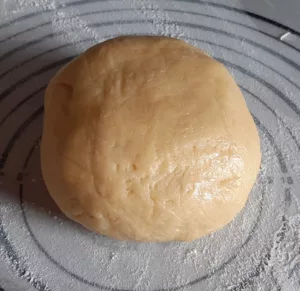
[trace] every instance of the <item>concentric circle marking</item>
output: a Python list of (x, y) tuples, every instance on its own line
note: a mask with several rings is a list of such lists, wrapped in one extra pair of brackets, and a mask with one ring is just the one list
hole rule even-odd
[[(293, 85), (300, 90), (300, 86), (283, 75), (283, 74), (264, 63), (252, 57), (233, 49), (223, 45), (208, 41), (203, 41), (198, 39), (192, 38), (185, 38), (183, 39), (200, 42), (221, 48), (222, 48), (248, 58), (252, 61), (254, 61), (264, 66), (278, 75)], [(8, 71), (10, 72), (23, 65), (44, 54), (58, 50), (66, 47), (75, 45), (80, 43), (84, 43), (95, 40), (93, 38), (89, 38), (73, 43), (69, 43), (47, 51), (40, 54), (29, 59), (15, 67), (12, 68)], [(36, 76), (57, 66), (61, 65), (60, 61), (57, 63), (53, 63), (43, 68), (38, 72), (34, 72), (34, 76)], [(44, 86), (40, 89), (39, 89), (17, 105), (14, 109), (16, 109), (35, 94), (47, 87)], [(12, 112), (9, 112), (0, 122), (0, 127), (4, 121)], [(290, 103), (289, 99), (285, 97), (284, 99)], [(21, 81), (21, 85), (22, 84), (29, 80)], [(298, 107), (293, 104), (290, 105), (293, 107)], [(31, 75), (27, 77), (29, 78), (34, 77)], [(63, 60), (63, 63), (67, 63), (67, 61)], [(3, 78), (3, 73), (0, 77), (0, 80), (2, 76)], [(110, 36), (111, 38), (116, 36)], [(6, 94), (1, 93), (5, 96)], [(11, 93), (11, 91), (8, 92)]]
[[(251, 57), (245, 55), (237, 51), (224, 46), (219, 45), (212, 42), (197, 40), (199, 39), (191, 39), (189, 40), (194, 40), (200, 42), (206, 43), (227, 49), (234, 52), (242, 55), (252, 60), (254, 60), (260, 63), (268, 68), (272, 70), (279, 75), (290, 82), (296, 87), (300, 90), (300, 87), (293, 82), (284, 77), (282, 74), (261, 62)], [(0, 122), (0, 127), (4, 122), (4, 121), (22, 105), (36, 94), (42, 91), (47, 87), (44, 86), (37, 90), (28, 96), (15, 106)], [(227, 62), (227, 65), (236, 68), (240, 71), (245, 73), (257, 80), (259, 78), (259, 81), (262, 82), (272, 90), (273, 90), (273, 87), (270, 87), (269, 83), (265, 83), (265, 81), (260, 78), (239, 66), (237, 66), (231, 63)], [(299, 110), (297, 106), (278, 90), (275, 88), (277, 95), (285, 101), (295, 112), (299, 114)], [(66, 63), (69, 59), (69, 58), (52, 64), (31, 75), (37, 76), (50, 68), (51, 70), (53, 67), (60, 66)], [(299, 149), (299, 144), (296, 139), (296, 138), (288, 128), (289, 132), (292, 136)], [(261, 100), (247, 89), (243, 88), (243, 90), (248, 92), (262, 102)], [(80, 41), (83, 42), (90, 41), (91, 39)], [(218, 60), (224, 63), (226, 61), (222, 59)], [(264, 105), (267, 106), (265, 102), (264, 101)], [(68, 44), (64, 46), (71, 45)], [(277, 117), (279, 115), (275, 114)], [(283, 123), (282, 119), (281, 120)]]
[[(73, 273), (67, 269), (50, 256), (43, 246), (40, 243), (35, 236), (27, 220), (26, 214), (23, 205), (23, 185), (20, 185), (20, 199), (21, 207), (23, 215), (24, 222), (33, 240), (38, 247), (45, 256), (54, 264), (63, 271), (74, 278), (88, 285), (102, 289), (114, 291), (131, 291), (126, 289), (113, 288), (105, 286), (99, 285), (98, 283), (89, 281)], [(262, 198), (261, 203), (259, 207), (259, 213), (248, 236), (244, 242), (239, 248), (235, 254), (227, 261), (217, 268), (210, 273), (190, 282), (187, 284), (180, 286), (172, 287), (168, 289), (164, 289), (154, 290), (155, 291), (163, 291), (176, 290), (181, 289), (185, 287), (191, 286), (200, 282), (201, 281), (209, 278), (224, 268), (236, 258), (238, 254), (242, 249), (250, 241), (252, 236), (256, 230), (262, 214), (262, 206), (263, 198), (265, 194), (265, 190), (262, 193)], [(267, 130), (261, 124), (255, 116), (254, 118), (261, 130), (263, 127), (263, 131), (267, 131), (267, 134), (273, 138)], [(26, 167), (28, 163), (31, 156), (36, 145), (30, 151), (26, 159)], [(278, 159), (283, 159), (280, 150), (275, 146), (275, 151), (279, 153), (280, 158)], [(281, 163), (285, 164), (284, 159)], [(238, 290), (244, 290), (242, 289), (235, 289)], [(41, 139), (39, 137), (38, 141)]]
[[(98, 284), (97, 282), (92, 282), (70, 271), (49, 255), (49, 254), (36, 238), (28, 222), (25, 211), (23, 203), (23, 184), (21, 184), (19, 189), (20, 203), (23, 217), (25, 225), (31, 236), (34, 242), (38, 247), (41, 252), (55, 265), (64, 272), (74, 278), (83, 283), (97, 288), (102, 290), (102, 289), (110, 291), (134, 291), (134, 289), (127, 289), (110, 287)], [(166, 289), (162, 288), (156, 289), (152, 291), (173, 291), (177, 290), (194, 285), (200, 282), (209, 278), (217, 273), (223, 269), (235, 259), (241, 251), (248, 243), (251, 239), (252, 236), (255, 232), (259, 223), (262, 212), (262, 205), (263, 199), (265, 195), (265, 191), (262, 191), (262, 197), (261, 202), (259, 208), (259, 213), (255, 221), (247, 238), (232, 257), (221, 265), (221, 266), (215, 269), (211, 272), (186, 284), (178, 286), (174, 286)]]
[[(285, 96), (282, 92), (262, 78), (240, 66), (221, 59), (222, 62), (254, 79), (264, 86), (269, 89), (287, 104), (299, 116), (299, 110), (298, 106)], [(42, 112), (42, 108), (39, 108), (34, 114), (25, 121), (13, 135), (9, 142), (7, 144), (4, 151), (4, 158), (3, 168), (7, 159), (7, 158), (17, 139), (19, 139), (23, 132)], [(13, 86), (9, 88), (1, 94), (0, 101), (9, 95), (20, 85), (27, 83), (31, 78), (56, 67), (64, 64), (68, 60), (61, 60), (60, 63), (51, 64), (28, 76), (19, 81)], [(281, 170), (283, 173), (287, 173), (288, 169), (282, 153), (278, 146), (275, 144), (275, 140), (271, 133), (267, 130), (257, 118), (255, 118), (257, 124), (264, 133), (266, 137), (274, 146), (274, 150), (278, 159)], [(4, 123), (11, 114), (15, 112), (36, 94), (44, 90), (41, 88), (36, 91), (25, 98), (7, 114), (0, 120), (0, 126), (4, 124)], [(230, 10), (235, 12), (248, 14), (249, 13), (237, 9), (233, 9), (225, 5), (221, 5), (204, 1), (197, 1), (189, 0), (188, 2), (199, 4), (211, 4), (212, 6)], [(275, 111), (262, 100), (245, 88), (241, 88), (246, 92), (256, 99), (275, 115), (277, 119), (284, 124), (284, 121), (277, 115)], [(217, 33), (218, 29), (203, 26), (187, 24), (183, 22), (177, 22), (177, 24), (191, 28), (199, 28)], [(26, 169), (32, 155), (39, 142), (40, 136), (35, 142), (33, 146), (28, 153), (24, 163), (24, 169)], [(299, 89), (299, 86), (285, 76), (269, 66), (258, 60), (256, 61), (272, 70), (276, 73)], [(180, 286), (169, 289), (160, 289), (163, 290), (175, 290), (198, 283), (201, 280), (209, 278), (204, 276), (203, 277), (185, 285)], [(97, 3), (100, 1), (94, 0), (89, 0), (85, 1), (79, 1), (68, 3), (69, 7), (73, 5), (83, 5), (87, 3)], [(86, 280), (86, 284), (90, 284), (92, 286), (108, 290), (122, 290), (109, 287), (104, 287), (96, 283), (92, 282)], [(298, 64), (284, 56), (283, 61), (297, 69), (300, 68)], [(299, 144), (296, 137), (292, 132), (288, 126), (287, 130), (299, 149)], [(0, 237), (3, 242), (6, 238), (4, 229), (0, 222)], [(21, 203), (25, 222), (31, 230), (26, 217), (22, 203)], [(222, 30), (221, 33), (229, 37), (234, 35)], [(287, 28), (271, 21), (267, 21), (272, 24), (282, 28)], [(46, 290), (41, 283), (41, 287), (35, 286), (38, 290)], [(251, 17), (255, 17), (263, 21), (267, 20), (262, 19), (258, 16), (249, 14)], [(10, 244), (7, 239), (7, 244), (6, 251), (10, 250)], [(21, 199), (23, 192), (23, 184), (20, 187)], [(20, 18), (24, 20), (29, 18), (27, 14)], [(32, 13), (30, 17), (37, 15), (39, 13)], [(265, 51), (272, 54), (271, 49), (265, 50)], [(111, 22), (111, 26), (117, 23), (119, 22)], [(13, 71), (16, 67), (10, 69), (9, 73)], [(0, 27), (0, 29), (5, 27), (6, 23)], [(47, 52), (54, 52), (57, 48), (54, 49)], [(295, 35), (299, 36), (298, 32), (295, 32)], [(218, 45), (222, 47), (226, 49), (224, 45)], [(185, 1), (177, 0), (177, 2), (183, 2)], [(10, 56), (13, 54), (11, 53), (5, 56)], [(283, 55), (280, 54), (275, 56), (278, 57)], [(249, 40), (250, 45), (253, 40)], [(30, 63), (28, 59), (25, 63)], [(93, 27), (99, 27), (98, 24)], [(217, 270), (212, 273), (215, 273), (220, 270)], [(205, 43), (205, 41), (199, 40), (196, 41), (201, 41)], [(243, 54), (239, 52), (235, 51), (236, 53)], [(253, 226), (257, 227), (258, 223)], [(239, 291), (243, 289), (235, 289)], [(31, 44), (34, 44), (35, 39)], [(233, 49), (227, 48), (228, 49), (234, 51)], [(13, 258), (12, 254), (10, 257)], [(261, 48), (261, 46), (256, 46)]]
[[(8, 97), (17, 87), (25, 83), (34, 77), (38, 75), (48, 71), (54, 68), (63, 65), (69, 61), (74, 57), (69, 57), (46, 66), (22, 79), (6, 90), (0, 94), (0, 103), (4, 99)], [(227, 61), (223, 61), (231, 66), (236, 69), (254, 78), (259, 82), (261, 82), (287, 103), (299, 116), (300, 111), (295, 103), (288, 99), (281, 91), (271, 84), (256, 75), (241, 67), (237, 65), (231, 63)], [(112, 25), (117, 23), (121, 24), (132, 23), (137, 24), (142, 22), (140, 21), (131, 21), (127, 22), (110, 22), (95, 24), (95, 27), (107, 25)], [(205, 29), (213, 31), (217, 33), (221, 33), (221, 30), (215, 29), (209, 27), (203, 26), (194, 25), (191, 27), (205, 28)], [(292, 61), (285, 57), (282, 57), (282, 61), (284, 58), (288, 64), (292, 65), (300, 70), (300, 66)], [(281, 55), (274, 51), (273, 50), (275, 56)], [(235, 35), (226, 33), (231, 37)], [(257, 46), (260, 47), (261, 45), (257, 43)], [(152, 22), (146, 21), (147, 24)], [(237, 36), (237, 39), (241, 38)], [(177, 24), (182, 24), (181, 22)], [(196, 41), (199, 39), (195, 39)]]
[[(226, 65), (231, 67), (253, 78), (271, 90), (281, 99), (286, 102), (288, 106), (300, 116), (300, 111), (296, 104), (287, 98), (281, 91), (274, 87), (274, 86), (255, 74), (254, 74), (240, 66), (234, 64), (230, 62), (220, 58), (215, 58)], [(22, 131), (21, 129), (25, 126), (25, 127), (33, 121), (35, 117), (36, 117), (42, 113), (42, 109), (40, 107), (39, 114), (35, 113), (21, 126), (8, 143), (3, 152), (2, 157), (0, 160), (0, 169), (4, 168), (6, 160), (8, 156), (9, 152), (13, 145), (15, 141), (19, 138)], [(26, 77), (7, 90), (5, 94), (6, 96), (10, 93), (20, 84), (26, 83), (30, 79), (34, 76), (36, 76), (48, 70), (65, 64), (74, 58), (74, 56), (72, 56), (54, 63), (53, 63)], [(32, 94), (24, 99), (26, 100), (35, 95)], [(0, 102), (1, 98), (4, 94), (2, 93), (0, 96)], [(284, 165), (283, 168), (287, 168)], [(14, 108), (12, 111), (15, 112)], [(292, 134), (293, 139), (295, 138)], [(299, 143), (295, 140), (297, 144)], [(278, 160), (283, 160), (282, 158)]]
[[(93, 286), (97, 286), (100, 287), (98, 288), (103, 288), (103, 286), (99, 286), (98, 285), (98, 284), (94, 282), (90, 282), (76, 275), (71, 273), (72, 275), (72, 276), (85, 283)], [(283, 163), (282, 165), (282, 159), (283, 161), (282, 155), (279, 154), (279, 161), (281, 161), (281, 167), (283, 170), (283, 172), (286, 172), (286, 165)], [(192, 284), (199, 282), (199, 281), (207, 278), (210, 276), (204, 276), (201, 278), (190, 283)], [(41, 246), (35, 238), (34, 236), (33, 237), (35, 241), (39, 246), (39, 248), (42, 248), (44, 253), (47, 254), (46, 252)], [(20, 190), (20, 195), (22, 198), (23, 189), (23, 185), (21, 185)], [(67, 272), (69, 273), (68, 270), (63, 267), (63, 266), (56, 264), (57, 265), (62, 269)], [(258, 122), (260, 127), (261, 127), (261, 124), (260, 123), (256, 118), (256, 122)], [(183, 287), (184, 286), (181, 286), (177, 287), (174, 288), (179, 289)], [(122, 290), (120, 289), (109, 289), (107, 290)], [(228, 261), (231, 262), (236, 256), (233, 257), (233, 258)], [(268, 136), (272, 138), (273, 140), (273, 138), (268, 132)], [(26, 224), (28, 228), (29, 226), (26, 220), (25, 224)], [(53, 260), (48, 254), (49, 259), (53, 261)], [(32, 235), (33, 235), (33, 234), (30, 228), (29, 230)], [(250, 241), (247, 238), (246, 242)], [(276, 149), (277, 154), (278, 153), (278, 149)], [(24, 219), (26, 219), (26, 217), (24, 215)], [(217, 269), (218, 272), (221, 269)], [(105, 289), (108, 289), (106, 287), (105, 286)], [(226, 264), (225, 262), (224, 267)], [(258, 223), (254, 224), (257, 225), (257, 224)], [(213, 274), (215, 273), (214, 271)], [(189, 285), (184, 285), (187, 286)]]
[[(188, 3), (192, 3), (198, 5), (204, 5), (209, 7), (220, 8), (232, 12), (232, 11), (262, 21), (288, 31), (289, 31), (295, 35), (300, 37), (300, 32), (299, 32), (292, 28), (270, 19), (254, 13), (241, 9), (223, 4), (208, 1), (196, 0), (174, 0), (177, 2)], [(51, 9), (44, 9), (41, 11), (33, 12), (15, 19), (6, 23), (0, 25), (0, 29), (6, 28), (14, 24), (41, 14), (49, 13), (54, 11)], [(103, 2), (103, 0), (81, 0), (77, 1), (61, 4), (63, 5), (57, 5), (56, 8), (57, 10), (60, 9), (85, 5), (85, 4), (98, 3)], [(181, 11), (184, 12), (186, 11)]]
[[(277, 41), (286, 46), (288, 46), (297, 51), (300, 52), (298, 48), (293, 46), (286, 42), (282, 42), (276, 37), (271, 34), (265, 32), (254, 27), (225, 18), (217, 17), (212, 15), (201, 13), (194, 12), (190, 11), (184, 11), (185, 14), (190, 15), (202, 16), (214, 19), (225, 21), (229, 23), (238, 25), (239, 26), (244, 27), (253, 31), (258, 32)], [(0, 43), (8, 41), (21, 35), (28, 32), (41, 28), (45, 26), (50, 26), (53, 22), (46, 22), (17, 33), (7, 38), (0, 41)], [(95, 11), (82, 13), (78, 16), (100, 15), (106, 13), (121, 12), (132, 11), (132, 9), (108, 9), (110, 10)], [(19, 51), (24, 48), (18, 47), (11, 51), (7, 54), (2, 55), (0, 60), (1, 60)], [(26, 43), (26, 47), (32, 45), (36, 44), (36, 40), (39, 42), (44, 40), (44, 38), (49, 36), (49, 35), (44, 37), (41, 39), (35, 40), (31, 42)], [(164, 11), (168, 12), (172, 12), (179, 13), (183, 11), (172, 9), (166, 9)], [(0, 78), (9, 73), (10, 70), (0, 75)], [(154, 10), (148, 9), (145, 11), (156, 11)]]
[[(91, 282), (71, 272), (64, 267), (50, 256), (44, 248), (39, 242), (34, 235), (27, 220), (26, 215), (24, 211), (23, 204), (23, 185), (20, 185), (20, 195), (22, 211), (25, 224), (32, 238), (40, 250), (45, 254), (48, 259), (63, 271), (75, 278), (83, 283), (102, 289), (111, 290), (121, 290), (127, 291), (126, 289), (122, 289), (112, 288), (106, 286), (102, 286), (95, 282)], [(172, 287), (171, 289), (160, 289), (163, 290), (175, 290), (180, 289), (187, 286), (195, 284), (210, 277), (222, 269), (236, 258), (238, 254), (241, 250), (250, 240), (252, 235), (255, 231), (259, 222), (260, 217), (262, 212), (262, 208), (260, 205), (260, 211), (258, 216), (247, 238), (236, 253), (236, 254), (218, 268), (217, 267), (214, 271), (183, 286)], [(256, 117), (254, 117), (258, 125), (263, 132), (267, 133), (267, 135), (272, 141), (273, 146), (275, 146), (275, 150), (278, 157), (279, 162), (281, 165), (282, 171), (283, 173), (287, 172), (286, 166), (283, 158), (281, 153), (274, 142), (273, 138), (270, 134), (262, 125)], [(38, 143), (41, 137), (39, 137), (33, 148), (29, 152), (24, 164), (25, 169), (33, 152), (36, 147), (36, 143)]]
[[(243, 41), (261, 49), (275, 56), (279, 59), (285, 62), (297, 70), (300, 70), (300, 65), (287, 57), (259, 43), (245, 37), (219, 29), (203, 25), (181, 22), (175, 22), (180, 26), (189, 28), (202, 29), (202, 30), (224, 35), (230, 37), (234, 39)], [(6, 58), (33, 45), (37, 44), (44, 41), (45, 39), (52, 38), (59, 36), (67, 34), (63, 32), (55, 32), (57, 33), (52, 33), (24, 44), (0, 56), (0, 62)], [(116, 25), (133, 24), (153, 24), (153, 21), (147, 20), (127, 20), (125, 21), (113, 21), (94, 23), (89, 26), (91, 28), (96, 28)], [(282, 44), (288, 44), (286, 43), (279, 42)], [(278, 41), (274, 36), (273, 38)], [(169, 22), (168, 24), (173, 24)]]

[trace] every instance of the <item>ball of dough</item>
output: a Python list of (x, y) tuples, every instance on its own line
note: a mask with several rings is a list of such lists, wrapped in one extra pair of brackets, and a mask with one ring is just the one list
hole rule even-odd
[(145, 241), (193, 240), (219, 229), (229, 223), (244, 206), (258, 173), (261, 159), (259, 138), (257, 130), (240, 90), (224, 66), (196, 48), (180, 40), (164, 37), (119, 37), (93, 47), (64, 67), (51, 81), (46, 91), (44, 127), (41, 150), (42, 171), (48, 190), (62, 211), (68, 216), (91, 230), (119, 239)]

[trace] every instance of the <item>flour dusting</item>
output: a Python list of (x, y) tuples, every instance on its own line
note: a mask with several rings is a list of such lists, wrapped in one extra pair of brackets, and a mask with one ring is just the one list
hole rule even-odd
[(32, 8), (45, 10), (49, 9), (52, 10), (56, 9), (57, 5), (56, 0), (15, 0), (17, 5), (18, 6), (20, 10), (24, 10), (28, 8)]
[(17, 14), (35, 11), (49, 11), (56, 9), (57, 5), (57, 1), (55, 0), (2, 0), (0, 4), (0, 16), (2, 12), (6, 17), (14, 16), (15, 18), (15, 14)]
[[(300, 180), (300, 156), (296, 141), (300, 143), (299, 117), (272, 91), (263, 84), (232, 68), (231, 72), (237, 82), (253, 92), (274, 110), (276, 116), (265, 106), (254, 100), (252, 96), (245, 94), (250, 110), (259, 119), (262, 155), (261, 171), (245, 208), (226, 228), (191, 243), (170, 242), (166, 243), (141, 243), (118, 241), (90, 232), (64, 216), (49, 196), (40, 173), (39, 147), (35, 148), (26, 170), (15, 166), (25, 161), (33, 142), (41, 133), (34, 130), (30, 118), (35, 110), (42, 105), (42, 97), (35, 103), (30, 98), (16, 108), (11, 125), (0, 126), (1, 137), (0, 146), (2, 150), (11, 144), (11, 139), (22, 125), (27, 126), (14, 143), (4, 168), (0, 170), (0, 262), (11, 268), (16, 275), (38, 290), (72, 290), (76, 291), (112, 289), (142, 291), (164, 290), (209, 291), (233, 291), (272, 290), (293, 291), (300, 290), (300, 198), (299, 194)], [(106, 35), (139, 33), (139, 24), (120, 24), (121, 21), (142, 20), (150, 23), (145, 26), (149, 34), (170, 36), (183, 39), (198, 38), (208, 54), (230, 61), (256, 74), (274, 85), (297, 104), (297, 88), (278, 75), (268, 79), (270, 71), (244, 57), (218, 46), (223, 45), (255, 58), (261, 57), (266, 64), (275, 68), (290, 79), (292, 69), (282, 61), (276, 62), (273, 56), (244, 42), (242, 38), (235, 40), (213, 32), (180, 26), (179, 22), (198, 24), (240, 35), (240, 31), (228, 21), (220, 20), (211, 21), (207, 17), (193, 16), (183, 11), (206, 13), (216, 17), (238, 20), (237, 13), (229, 11), (223, 16), (223, 10), (207, 5), (199, 5), (195, 2), (165, 1), (151, 0), (87, 1), (72, 7), (63, 5), (63, 0), (0, 0), (0, 24), (36, 11), (35, 21), (39, 17), (39, 23), (49, 22), (48, 26), (39, 27), (30, 37), (34, 40), (52, 33), (56, 35), (52, 40), (30, 48), (34, 54), (39, 54), (44, 49), (51, 50), (43, 77), (34, 79), (36, 83), (16, 85), (25, 89), (10, 94), (0, 107), (0, 120), (31, 92), (31, 86), (44, 87), (58, 68), (51, 68), (51, 64), (57, 60), (55, 48), (68, 44), (73, 44), (65, 53), (71, 55), (79, 54), (95, 43), (102, 42)], [(8, 37), (33, 25), (28, 19), (0, 30)], [(117, 20), (119, 24), (104, 27), (91, 25), (92, 21), (104, 21), (101, 17), (110, 22)], [(20, 38), (1, 43), (6, 52), (13, 41), (27, 44), (29, 40)], [(11, 73), (11, 78), (17, 80), (28, 75), (26, 69)], [(11, 56), (20, 62), (29, 59), (25, 52)], [(99, 14), (98, 18), (91, 12), (114, 9), (112, 13)], [(259, 43), (265, 41), (263, 34), (255, 33), (255, 41)], [(41, 67), (32, 61), (33, 71), (39, 71)], [(7, 89), (7, 84), (1, 84), (0, 94)], [(293, 81), (300, 86), (299, 80), (293, 74)], [(91, 17), (81, 16), (83, 12), (90, 13)], [(216, 42), (215, 46), (205, 41)], [(244, 14), (240, 21), (246, 20)], [(288, 49), (285, 56), (290, 57)]]
[(75, 13), (67, 13), (63, 11), (58, 11), (53, 14), (52, 25), (53, 31), (58, 34), (58, 40), (63, 43), (71, 43), (75, 45), (77, 53), (80, 53), (88, 48), (87, 45), (81, 42), (83, 39), (90, 38), (96, 43), (101, 41), (102, 39), (94, 29), (90, 28), (87, 22), (83, 20)]
[(295, 291), (300, 290), (300, 214), (292, 217), (283, 219), (282, 227), (278, 230), (274, 237), (274, 244), (272, 248), (269, 267), (272, 268), (274, 274), (282, 287), (282, 290), (287, 291)]
[(132, 7), (137, 13), (141, 15), (147, 20), (152, 20), (154, 28), (151, 28), (152, 32), (158, 35), (162, 35), (177, 38), (182, 38), (186, 36), (184, 32), (180, 26), (176, 24), (176, 21), (172, 20), (166, 11), (165, 11), (159, 7), (159, 1), (139, 0), (133, 0), (132, 3)]

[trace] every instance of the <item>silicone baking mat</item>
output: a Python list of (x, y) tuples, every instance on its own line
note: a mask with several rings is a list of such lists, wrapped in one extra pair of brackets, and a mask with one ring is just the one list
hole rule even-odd
[[(133, 0), (66, 0), (62, 1), (40, 0), (1, 0), (0, 6), (0, 283), (3, 290), (75, 290), (142, 291), (209, 290), (300, 290), (300, 75), (300, 35), (296, 27), (283, 20), (260, 16), (236, 1), (167, 0), (163, 1)], [(116, 36), (129, 34), (164, 35), (180, 38), (202, 49), (221, 62), (228, 68), (243, 92), (260, 133), (263, 157), (261, 171), (244, 210), (224, 230), (190, 243), (138, 243), (117, 241), (88, 231), (65, 217), (57, 208), (47, 192), (41, 176), (39, 153), (43, 114), (43, 96), (46, 85), (55, 72), (73, 58), (94, 44)], [(266, 1), (264, 5), (278, 14), (278, 10), (286, 11), (286, 7), (274, 6), (274, 1)], [(290, 7), (290, 16), (297, 16)]]

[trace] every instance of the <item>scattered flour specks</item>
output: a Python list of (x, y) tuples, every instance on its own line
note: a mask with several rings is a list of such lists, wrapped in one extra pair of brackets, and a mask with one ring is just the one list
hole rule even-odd
[(94, 29), (90, 28), (87, 22), (83, 20), (75, 13), (67, 13), (63, 11), (58, 11), (54, 13), (52, 20), (52, 25), (53, 31), (58, 34), (58, 40), (64, 43), (73, 43), (75, 46), (78, 53), (79, 53), (87, 49), (87, 45), (80, 41), (89, 38), (96, 43), (101, 41), (102, 39)]
[(45, 10), (48, 9), (52, 10), (56, 9), (57, 3), (56, 5), (56, 0), (15, 0), (17, 4), (21, 9), (32, 8)]
[(274, 244), (271, 251), (271, 256), (269, 265), (272, 269), (273, 273), (276, 277), (282, 287), (282, 290), (287, 291), (295, 291), (300, 290), (300, 214), (292, 217), (284, 219), (282, 226), (279, 230), (274, 237)]
[[(87, 231), (56, 212), (42, 211), (39, 204), (24, 203), (25, 213), (32, 230), (43, 247), (61, 264), (78, 275), (91, 281), (103, 283), (107, 286), (138, 290), (154, 290), (181, 285), (208, 274), (214, 275), (185, 290), (243, 291), (249, 290), (278, 290), (277, 285), (281, 286), (282, 291), (300, 291), (300, 238), (299, 234), (300, 224), (299, 209), (299, 185), (300, 175), (299, 158), (295, 144), (286, 130), (287, 126), (298, 141), (300, 136), (299, 120), (292, 115), (288, 117), (284, 111), (275, 111), (285, 121), (278, 124), (266, 123), (266, 128), (271, 128), (278, 148), (283, 150), (283, 155), (289, 168), (290, 173), (281, 173), (275, 149), (266, 132), (261, 132), (263, 162), (260, 176), (244, 211), (225, 229), (191, 243), (143, 244), (116, 241)], [(15, 259), (11, 251), (0, 243), (0, 256), (5, 265), (10, 265), (17, 275), (23, 278), (34, 286), (38, 286), (38, 279), (47, 284), (39, 290), (95, 290), (76, 279), (72, 279), (56, 266), (38, 249), (25, 226), (21, 211), (18, 190), (7, 190), (7, 177), (1, 177), (0, 206), (1, 227), (6, 231), (8, 240), (12, 243), (19, 258)], [(0, 0), (0, 20), (15, 19), (21, 15), (35, 11), (48, 11), (41, 16), (50, 24), (38, 32), (57, 33), (56, 38), (48, 42), (47, 46), (72, 43), (76, 53), (80, 53), (94, 43), (102, 41), (103, 33), (111, 33), (110, 28), (92, 28), (88, 18), (81, 17), (79, 10), (64, 7), (61, 0)], [(114, 9), (113, 17), (105, 14), (109, 21), (117, 17), (126, 20), (130, 17), (149, 21), (148, 32), (152, 34), (170, 36), (180, 38), (198, 37), (205, 41), (205, 32), (198, 30), (190, 30), (180, 26), (173, 10), (183, 11), (187, 5), (191, 11), (192, 4), (167, 1), (147, 0), (125, 0), (123, 1), (101, 1), (94, 7), (97, 11)], [(45, 197), (45, 210), (49, 207), (50, 200), (42, 182), (42, 177), (30, 167), (30, 175), (24, 179), (24, 200), (29, 199), (31, 194), (39, 193), (39, 203)], [(193, 21), (213, 26), (232, 33), (239, 34), (229, 22), (215, 21), (206, 24), (207, 18), (193, 18), (186, 13), (185, 22)], [(241, 76), (241, 84), (246, 84), (260, 96), (270, 99), (268, 104), (272, 104), (272, 98), (277, 98), (262, 86), (251, 83), (248, 77)], [(258, 52), (240, 39), (229, 43), (236, 49), (252, 57)], [(218, 57), (235, 60), (227, 51), (207, 45), (209, 54), (219, 52)], [(209, 14), (222, 17), (222, 11), (195, 4), (193, 7), (207, 10)], [(238, 64), (252, 71), (257, 68), (247, 59)], [(115, 29), (121, 34), (133, 32), (125, 25), (118, 25)], [(217, 35), (207, 33), (206, 37), (221, 44), (225, 42), (223, 38), (213, 39)], [(263, 115), (260, 105), (253, 103), (253, 113)], [(92, 11), (91, 0), (82, 6), (87, 11)], [(121, 7), (135, 10), (130, 12), (117, 11), (119, 3)], [(267, 59), (263, 53), (264, 62), (271, 66), (277, 65)], [(264, 197), (262, 195), (265, 181), (269, 182)], [(247, 242), (249, 233), (253, 233), (247, 244), (241, 248), (242, 242)], [(286, 214), (285, 209), (292, 209), (294, 215)], [(26, 30), (25, 22), (18, 22), (21, 27)], [(21, 153), (23, 144), (21, 139), (18, 145)], [(274, 78), (274, 84), (278, 85), (280, 78)], [(284, 93), (291, 99), (291, 95), (287, 89)], [(288, 178), (293, 179), (293, 185), (287, 183)], [(48, 49), (40, 45), (36, 50)], [(169, 4), (169, 12), (163, 9)], [(232, 261), (220, 267), (233, 257)], [(284, 75), (291, 77), (287, 70)], [(260, 220), (256, 223), (256, 219), (260, 214)], [(81, 41), (89, 39), (91, 43)], [(69, 47), (67, 53), (73, 53)], [(14, 162), (14, 158), (10, 157), (10, 161)], [(73, 2), (78, 0), (64, 0)]]
[(152, 32), (158, 35), (162, 35), (167, 36), (178, 38), (183, 38), (185, 35), (183, 31), (177, 23), (171, 19), (167, 12), (160, 8), (158, 1), (140, 0), (132, 0), (132, 6), (135, 11), (143, 16), (146, 20), (150, 20), (153, 22), (154, 30), (152, 27)]
[(48, 10), (48, 11), (55, 10), (57, 6), (57, 1), (55, 0), (1, 0), (0, 5), (1, 10), (0, 11), (0, 16), (2, 12), (8, 16), (20, 13), (23, 13), (31, 11)]

